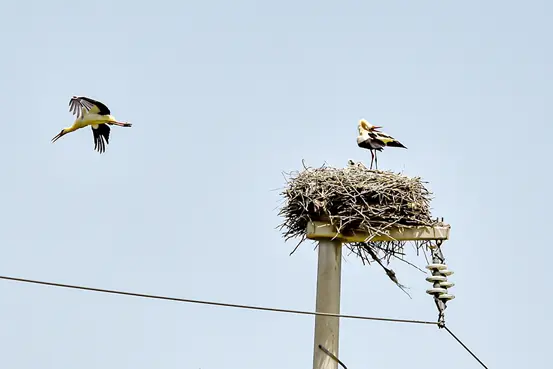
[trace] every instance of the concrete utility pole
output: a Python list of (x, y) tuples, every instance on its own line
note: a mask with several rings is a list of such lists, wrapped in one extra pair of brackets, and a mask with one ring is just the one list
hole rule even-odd
[[(316, 304), (316, 312), (340, 314), (341, 265), (342, 257), (342, 241), (320, 240), (318, 246), (318, 262), (317, 281)], [(336, 357), (338, 357), (339, 341), (339, 318), (335, 317), (316, 315), (315, 320), (314, 347), (313, 362), (313, 369), (338, 369), (338, 362), (322, 350), (318, 345), (321, 345)]]
[[(342, 242), (363, 242), (370, 237), (372, 241), (402, 241), (445, 240), (449, 238), (450, 225), (446, 225), (431, 227), (396, 227), (388, 230), (389, 234), (376, 236), (360, 232), (354, 235), (344, 235), (339, 233), (333, 225), (323, 222), (314, 221), (307, 224), (306, 238), (318, 241), (318, 264), (316, 302), (316, 312), (336, 314), (340, 314)], [(313, 364), (313, 369), (338, 369), (338, 361), (319, 348), (319, 344), (339, 359), (338, 349), (339, 345), (339, 317), (316, 315), (315, 322)]]

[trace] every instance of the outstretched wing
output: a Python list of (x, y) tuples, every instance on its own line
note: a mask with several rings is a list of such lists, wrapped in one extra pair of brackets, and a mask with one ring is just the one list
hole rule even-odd
[(75, 115), (79, 118), (83, 118), (83, 107), (86, 112), (98, 114), (103, 115), (107, 115), (111, 114), (109, 109), (107, 106), (100, 102), (87, 97), (81, 96), (74, 96), (70, 99), (69, 106), (69, 110)]
[(94, 149), (100, 153), (105, 152), (105, 149), (108, 143), (109, 145), (110, 127), (106, 124), (101, 124), (97, 125), (92, 125), (91, 127), (93, 134), (95, 146)]

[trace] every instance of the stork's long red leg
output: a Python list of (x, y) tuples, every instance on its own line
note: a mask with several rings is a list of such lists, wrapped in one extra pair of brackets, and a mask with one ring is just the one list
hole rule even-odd
[(371, 154), (371, 160), (370, 169), (372, 169), (373, 163), (375, 156), (374, 152), (372, 151), (374, 150), (370, 150)]
[(378, 169), (377, 157), (377, 153), (375, 150), (374, 156), (375, 154), (375, 167), (377, 171)]
[(111, 121), (113, 122), (109, 122), (109, 124), (115, 125), (123, 127), (130, 127), (133, 125), (130, 123), (125, 122)]

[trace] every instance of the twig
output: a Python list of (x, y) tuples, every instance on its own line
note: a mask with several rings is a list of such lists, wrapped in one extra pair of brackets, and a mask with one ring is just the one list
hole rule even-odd
[(348, 369), (347, 368), (343, 362), (342, 362), (333, 354), (323, 346), (320, 343), (318, 346), (319, 348), (333, 359), (339, 363), (344, 369)]

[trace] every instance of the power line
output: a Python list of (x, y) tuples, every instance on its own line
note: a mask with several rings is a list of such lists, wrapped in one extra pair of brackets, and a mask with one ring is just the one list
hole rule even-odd
[(28, 283), (82, 290), (97, 292), (146, 298), (153, 299), (167, 300), (181, 302), (227, 307), (231, 307), (245, 309), (297, 314), (306, 315), (315, 315), (354, 319), (394, 322), (421, 324), (437, 325), (437, 322), (403, 319), (384, 318), (354, 315), (350, 315), (316, 312), (275, 308), (248, 305), (225, 303), (210, 301), (180, 298), (123, 291), (104, 289), (75, 285), (57, 283), (12, 277), (4, 276), (0, 276), (0, 279)]
[[(120, 295), (181, 302), (237, 308), (255, 310), (307, 315), (315, 315), (354, 319), (405, 323), (423, 324), (430, 325), (438, 325), (438, 322), (404, 319), (399, 319), (351, 315), (327, 313), (275, 308), (247, 305), (216, 302), (212, 301), (189, 299), (139, 293), (82, 286), (35, 280), (4, 276), (0, 276), (0, 279), (19, 282), (74, 289)], [(448, 333), (472, 355), (484, 368), (488, 369), (476, 355), (445, 326), (444, 327)], [(324, 351), (328, 351), (321, 347), (319, 347)], [(339, 362), (342, 366), (344, 364)]]
[(486, 365), (466, 346), (465, 346), (463, 342), (454, 335), (447, 327), (448, 326), (444, 326), (444, 327), (451, 336), (468, 351), (484, 368), (488, 369)]

